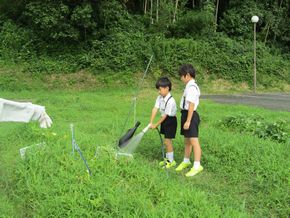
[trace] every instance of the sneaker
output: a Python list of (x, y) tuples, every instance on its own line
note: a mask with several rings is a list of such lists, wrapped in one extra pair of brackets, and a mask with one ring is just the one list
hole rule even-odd
[(169, 160), (166, 158), (164, 158), (164, 160), (160, 162), (159, 163), (160, 168), (161, 167), (165, 165), (165, 161), (166, 162)]
[(190, 177), (194, 176), (199, 173), (203, 170), (203, 167), (202, 166), (198, 166), (200, 167), (196, 170), (193, 166), (191, 169), (187, 174), (186, 172), (186, 177)]
[(178, 172), (182, 171), (183, 169), (188, 168), (191, 164), (191, 162), (186, 163), (184, 162), (180, 163), (179, 165), (175, 170)]
[(171, 163), (168, 159), (166, 162), (166, 165), (161, 168), (164, 168), (169, 169), (175, 166), (176, 166), (176, 162), (173, 160)]

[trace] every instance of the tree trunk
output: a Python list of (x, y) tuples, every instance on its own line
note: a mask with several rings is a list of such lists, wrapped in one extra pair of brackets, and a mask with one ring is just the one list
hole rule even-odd
[(280, 10), (283, 3), (283, 0), (281, 0), (279, 8)]
[(156, 4), (157, 2), (156, 7), (156, 24), (158, 22), (159, 18), (159, 0), (157, 0)]
[(178, 0), (176, 0), (175, 4), (175, 8), (173, 18), (173, 24), (176, 20), (177, 13), (178, 5)]
[(266, 26), (266, 30), (267, 28), (265, 37), (264, 41), (264, 44), (266, 44), (268, 35), (269, 34), (270, 24), (271, 23), (267, 23)]
[(148, 13), (147, 12), (147, 0), (144, 0), (144, 14)]
[(154, 23), (153, 18), (153, 0), (150, 0), (151, 4), (150, 5), (150, 12), (151, 24), (153, 24)]
[(217, 29), (218, 12), (219, 4), (219, 0), (217, 0), (216, 3), (216, 8), (215, 21), (215, 33)]
[[(279, 7), (279, 13), (280, 11), (280, 10), (282, 6), (283, 2), (283, 0), (281, 0)], [(276, 41), (277, 35), (275, 30), (274, 33), (274, 41)]]
[(192, 8), (195, 8), (195, 0), (192, 0)]

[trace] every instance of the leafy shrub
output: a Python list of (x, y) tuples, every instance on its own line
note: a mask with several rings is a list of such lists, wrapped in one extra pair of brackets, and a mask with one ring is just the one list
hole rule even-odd
[(96, 26), (96, 22), (93, 19), (93, 10), (91, 5), (89, 4), (84, 4), (80, 6), (77, 6), (74, 10), (72, 14), (71, 19), (73, 21), (74, 25), (79, 27), (82, 31), (81, 30), (84, 39), (86, 40), (87, 38), (87, 34), (93, 31), (93, 30)]
[[(58, 43), (51, 43), (49, 44), (33, 35), (32, 31), (22, 28), (10, 21), (3, 22), (3, 25), (0, 31), (0, 47), (2, 59), (12, 62), (16, 62), (24, 65), (24, 71), (34, 73), (47, 73), (47, 74), (72, 72), (82, 69), (92, 69), (93, 72), (112, 72), (116, 73), (127, 72), (136, 72), (143, 71), (150, 56), (154, 54), (154, 59), (151, 68), (175, 76), (179, 66), (184, 63), (192, 63), (198, 70), (199, 79), (205, 75), (209, 75), (210, 78), (231, 80), (235, 82), (246, 82), (252, 85), (252, 73), (253, 69), (252, 64), (253, 55), (252, 40), (247, 40), (237, 41), (220, 34), (203, 39), (185, 38), (167, 38), (162, 34), (149, 34), (143, 31), (143, 26), (137, 27), (137, 23), (142, 23), (141, 21), (131, 24), (125, 17), (119, 25), (111, 23), (110, 29), (106, 29), (98, 34), (104, 38), (101, 39), (91, 38), (85, 43), (73, 45), (60, 44), (60, 38)], [(257, 83), (270, 88), (283, 81), (289, 83), (290, 73), (290, 63), (287, 58), (283, 56), (274, 50), (267, 47), (261, 43), (257, 43)], [(74, 22), (80, 22), (81, 28), (85, 37), (87, 31), (92, 31), (93, 23), (89, 24), (91, 8), (90, 6), (84, 6), (82, 7), (77, 7), (73, 16)], [(111, 14), (107, 14), (104, 12), (103, 16), (108, 16), (111, 20), (115, 17)], [(125, 25), (130, 25), (129, 31), (122, 31)], [(61, 34), (63, 38), (70, 37)], [(132, 31), (135, 27), (136, 31)]]
[(170, 29), (170, 35), (176, 37), (185, 38), (191, 38), (198, 39), (199, 37), (203, 37), (212, 35), (214, 32), (214, 18), (211, 7), (208, 8), (210, 9), (203, 11), (192, 11), (184, 12), (184, 15), (180, 17), (181, 18), (177, 20), (177, 22), (170, 26), (169, 31)]
[(121, 33), (116, 33), (110, 36), (104, 41), (99, 41), (97, 40), (93, 42), (93, 49), (97, 57), (92, 66), (98, 70), (105, 71), (111, 71), (115, 72), (126, 71), (131, 71), (135, 72), (144, 68), (144, 60), (147, 60), (151, 53), (150, 46), (146, 41), (144, 34), (140, 32), (132, 33), (134, 32), (127, 33), (123, 33), (119, 32)]
[[(235, 82), (246, 82), (252, 85), (252, 62), (253, 58), (252, 51), (252, 41), (236, 41), (221, 35), (213, 37), (209, 40), (179, 39), (168, 39), (161, 37), (156, 37), (151, 40), (151, 44), (158, 67), (167, 72), (175, 74), (176, 71), (179, 65), (185, 63), (191, 63), (195, 66), (202, 66), (203, 72), (213, 76), (213, 78), (221, 78), (234, 81)], [(272, 55), (269, 49), (262, 44), (258, 44), (257, 53), (257, 78), (259, 84), (267, 86), (273, 86), (273, 81), (286, 81), (290, 76), (287, 70), (290, 66), (289, 62), (280, 55)]]
[[(55, 3), (49, 2), (51, 3), (45, 2), (31, 2), (26, 5), (26, 9), (23, 15), (27, 18), (27, 22), (31, 25), (31, 28), (40, 36), (44, 39), (47, 40), (59, 41), (60, 42), (67, 40), (71, 40), (73, 41), (79, 39), (79, 33), (70, 22), (69, 18), (70, 10), (68, 6), (62, 3), (61, 4)], [(79, 17), (75, 12), (73, 18), (80, 22)]]
[(224, 127), (231, 128), (238, 131), (242, 133), (251, 133), (251, 134), (264, 139), (268, 138), (275, 141), (282, 143), (286, 142), (289, 138), (289, 126), (287, 126), (287, 122), (285, 121), (279, 121), (271, 123), (269, 122), (264, 121), (264, 118), (258, 115), (252, 115), (240, 114), (242, 115), (233, 116), (229, 116), (225, 118), (221, 121), (220, 125)]
[(6, 20), (3, 24), (0, 29), (0, 56), (4, 59), (16, 59), (14, 60), (29, 59), (33, 54), (33, 43), (35, 38), (30, 30), (20, 27), (10, 20)]
[(24, 64), (24, 68), (23, 71), (25, 72), (29, 72), (35, 74), (48, 74), (63, 73), (63, 74), (67, 73), (74, 72), (80, 69), (80, 65), (77, 61), (73, 61), (77, 59), (76, 56), (67, 55), (63, 56), (64, 55), (59, 55), (55, 57), (43, 56), (41, 56), (37, 58), (31, 60), (27, 63)]

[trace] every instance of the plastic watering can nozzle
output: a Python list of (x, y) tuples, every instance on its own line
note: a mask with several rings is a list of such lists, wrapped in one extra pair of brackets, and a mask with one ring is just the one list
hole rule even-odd
[(151, 124), (149, 124), (141, 131), (144, 133), (146, 133), (150, 127)]

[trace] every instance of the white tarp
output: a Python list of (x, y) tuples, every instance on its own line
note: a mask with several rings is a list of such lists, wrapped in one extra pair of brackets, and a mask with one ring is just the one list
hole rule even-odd
[(0, 98), (0, 122), (23, 122), (27, 123), (31, 121), (39, 121), (41, 129), (42, 128), (44, 128), (51, 127), (52, 121), (50, 117), (46, 114), (45, 107), (27, 102), (25, 103), (12, 101)]

